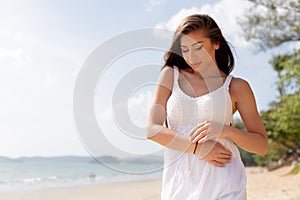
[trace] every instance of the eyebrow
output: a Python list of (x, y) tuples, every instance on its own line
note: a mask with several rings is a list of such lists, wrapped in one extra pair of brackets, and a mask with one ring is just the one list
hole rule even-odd
[[(193, 46), (200, 43), (203, 43), (203, 41), (198, 41), (194, 43), (190, 46)], [(186, 47), (188, 46), (182, 45), (180, 46), (182, 47)]]

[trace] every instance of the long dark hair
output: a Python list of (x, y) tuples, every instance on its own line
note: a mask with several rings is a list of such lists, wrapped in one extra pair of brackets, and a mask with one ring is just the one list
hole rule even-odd
[(234, 65), (234, 58), (231, 50), (220, 29), (216, 23), (210, 16), (202, 14), (195, 14), (185, 18), (182, 22), (178, 27), (175, 32), (171, 46), (164, 56), (165, 63), (163, 67), (168, 66), (172, 67), (176, 66), (183, 69), (186, 68), (191, 68), (185, 61), (182, 54), (181, 50), (180, 39), (183, 34), (185, 35), (189, 33), (200, 29), (204, 31), (205, 37), (209, 38), (211, 43), (219, 43), (219, 48), (215, 52), (217, 65), (219, 69), (223, 72), (228, 75), (233, 69)]

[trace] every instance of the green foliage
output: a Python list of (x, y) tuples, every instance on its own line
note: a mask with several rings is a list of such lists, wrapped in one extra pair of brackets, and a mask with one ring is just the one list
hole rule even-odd
[[(274, 125), (273, 129), (276, 130), (277, 134), (272, 135), (274, 139), (275, 138), (282, 138), (287, 144), (296, 145), (300, 147), (300, 98), (300, 92), (298, 91), (294, 94), (289, 95), (281, 97), (281, 101), (279, 105), (275, 108), (273, 112), (271, 112), (270, 117), (277, 121)], [(279, 137), (278, 133), (282, 134)]]
[(256, 162), (255, 158), (255, 154), (248, 152), (240, 148), (239, 149), (242, 161), (243, 162), (245, 166), (255, 166), (260, 165)]
[(294, 52), (290, 54), (286, 54), (274, 57), (272, 61), (270, 62), (275, 70), (278, 72), (278, 79), (277, 85), (279, 86), (280, 92), (279, 102), (273, 104), (272, 108), (266, 111), (261, 113), (262, 120), (265, 125), (268, 134), (269, 140), (269, 145), (270, 149), (266, 157), (269, 161), (277, 160), (280, 158), (284, 159), (288, 159), (287, 151), (291, 150), (295, 152), (300, 148), (300, 55), (300, 50), (294, 50)]
[[(278, 79), (277, 85), (281, 87), (282, 90), (296, 91), (300, 89), (300, 49), (296, 49), (292, 52), (293, 53), (274, 56), (273, 57), (270, 62), (270, 63), (275, 71), (277, 71), (278, 76), (279, 80)], [(286, 91), (280, 92), (282, 96), (283, 95), (288, 91)]]
[(292, 171), (287, 174), (289, 175), (295, 175), (299, 173), (300, 173), (300, 165), (297, 165), (291, 170)]
[[(269, 134), (269, 138), (280, 143), (288, 148), (293, 148), (296, 146), (300, 146), (299, 140), (300, 138), (300, 128), (299, 124), (300, 120), (300, 55), (300, 49), (293, 51), (293, 53), (276, 56), (270, 61), (273, 67), (278, 73), (278, 79), (277, 84), (280, 95), (278, 103), (273, 103), (272, 109), (262, 113), (262, 118), (267, 130)], [(277, 148), (281, 148), (280, 146)]]
[(269, 148), (267, 153), (265, 156), (253, 155), (253, 158), (255, 162), (258, 166), (266, 166), (269, 162), (276, 161), (285, 156), (286, 156), (286, 152), (289, 150), (283, 146), (279, 143), (275, 143), (271, 140), (269, 140)]
[[(288, 160), (292, 152), (300, 151), (300, 49), (295, 49), (293, 52), (275, 56), (271, 59), (270, 64), (277, 73), (278, 79), (276, 83), (279, 94), (280, 95), (276, 101), (273, 101), (270, 109), (261, 113), (261, 117), (265, 126), (269, 140), (269, 150), (266, 156), (263, 157), (256, 155), (251, 156), (257, 164), (264, 166), (269, 162), (281, 159)], [(277, 47), (286, 42), (300, 41), (300, 0), (249, 0), (249, 10), (239, 19), (239, 23), (244, 31), (244, 35), (247, 40), (253, 40), (257, 42), (261, 50), (265, 50), (269, 48)], [(248, 160), (250, 156), (242, 154)]]
[(257, 166), (265, 167), (269, 161), (268, 157), (266, 156), (253, 155), (254, 162), (255, 162)]
[[(300, 120), (300, 98), (299, 91), (295, 93), (287, 95), (282, 97), (280, 103), (273, 103), (273, 108), (267, 111), (261, 112), (261, 117), (266, 129), (269, 139), (269, 150), (265, 156), (261, 156), (250, 153), (239, 148), (241, 157), (245, 166), (255, 166), (253, 165), (265, 166), (272, 161), (276, 161), (280, 159), (287, 160), (289, 155), (287, 152), (291, 149), (295, 151), (300, 148), (300, 128), (299, 124)], [(233, 124), (234, 127), (244, 130), (245, 128), (243, 123), (239, 120), (235, 120)]]

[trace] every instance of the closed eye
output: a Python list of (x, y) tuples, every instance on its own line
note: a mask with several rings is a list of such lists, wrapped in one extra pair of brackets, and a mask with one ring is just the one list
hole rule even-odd
[[(204, 46), (199, 46), (194, 49), (197, 51), (198, 51), (202, 49), (203, 47)], [(190, 50), (186, 49), (182, 49), (183, 54), (184, 53), (186, 53)]]
[(200, 46), (195, 48), (197, 50), (201, 50), (203, 47), (204, 46)]

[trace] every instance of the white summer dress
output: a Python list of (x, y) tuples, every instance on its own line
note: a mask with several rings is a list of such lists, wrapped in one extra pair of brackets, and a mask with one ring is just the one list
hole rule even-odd
[[(232, 152), (232, 160), (224, 167), (218, 167), (210, 164), (199, 157), (192, 154), (179, 152), (168, 148), (165, 149), (161, 199), (164, 200), (246, 200), (246, 178), (245, 169), (240, 157), (238, 149), (234, 143), (229, 139), (215, 139)], [(229, 125), (232, 117), (232, 105), (229, 91), (229, 87), (232, 76), (228, 75), (223, 85), (217, 89), (207, 94), (197, 97), (192, 97), (184, 93), (178, 85), (178, 80), (179, 72), (177, 67), (174, 67), (174, 81), (172, 93), (167, 102), (167, 117), (168, 127), (180, 134), (186, 135), (193, 128), (201, 122), (207, 120)]]

